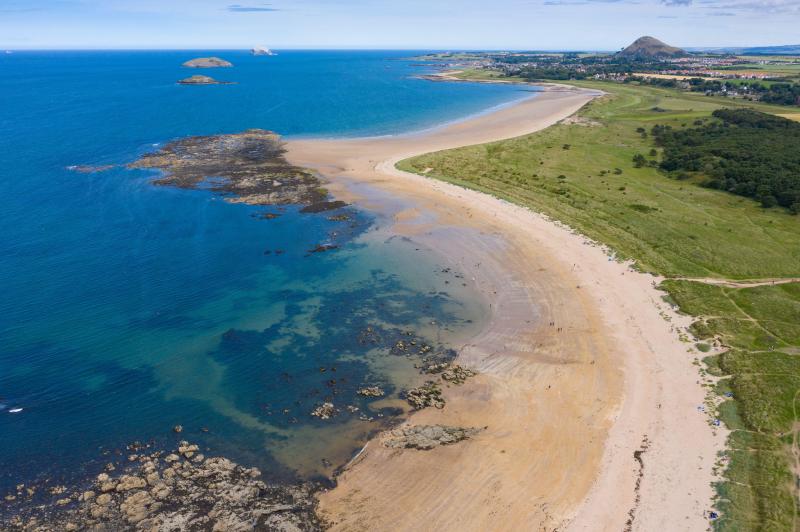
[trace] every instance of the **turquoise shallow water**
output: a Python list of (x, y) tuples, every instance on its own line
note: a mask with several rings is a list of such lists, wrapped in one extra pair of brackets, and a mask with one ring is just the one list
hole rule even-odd
[[(152, 173), (118, 168), (88, 175), (68, 170), (71, 165), (123, 164), (162, 143), (181, 136), (233, 132), (257, 126), (291, 136), (344, 136), (392, 134), (422, 129), (523, 97), (515, 87), (435, 83), (412, 78), (421, 70), (400, 59), (410, 52), (286, 52), (276, 57), (253, 57), (241, 52), (164, 52), (23, 52), (0, 57), (0, 280), (0, 489), (42, 475), (65, 479), (137, 440), (168, 443), (177, 438), (171, 427), (181, 423), (184, 437), (279, 477), (324, 475), (347, 458), (369, 433), (398, 413), (397, 392), (415, 379), (414, 360), (391, 353), (390, 345), (409, 330), (441, 350), (480, 325), (485, 313), (476, 296), (442, 272), (435, 254), (403, 239), (373, 239), (376, 216), (355, 206), (345, 209), (353, 220), (345, 223), (328, 220), (331, 213), (301, 214), (292, 206), (277, 220), (258, 220), (259, 208), (225, 203), (210, 193), (152, 186)], [(183, 87), (174, 82), (194, 72), (179, 68), (188, 58), (214, 54), (233, 61), (235, 68), (207, 72), (238, 85)], [(342, 408), (342, 413), (327, 423), (308, 416), (314, 406), (328, 399)], [(374, 404), (354, 393), (363, 384), (384, 385), (391, 398)], [(308, 249), (333, 238), (340, 244), (339, 250), (309, 256)]]

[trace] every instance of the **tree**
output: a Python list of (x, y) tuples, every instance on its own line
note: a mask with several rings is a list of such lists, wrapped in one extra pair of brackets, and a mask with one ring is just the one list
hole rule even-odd
[(791, 210), (795, 204), (800, 203), (800, 124), (777, 116), (746, 109), (720, 109), (713, 112), (715, 121), (698, 126), (676, 130), (665, 126), (654, 126), (651, 130), (657, 145), (663, 147), (660, 168), (677, 178), (688, 172), (705, 178), (704, 186), (755, 199), (767, 208), (779, 205)]
[(766, 208), (770, 208), (774, 207), (778, 204), (776, 198), (772, 195), (766, 194), (759, 197), (762, 207)]

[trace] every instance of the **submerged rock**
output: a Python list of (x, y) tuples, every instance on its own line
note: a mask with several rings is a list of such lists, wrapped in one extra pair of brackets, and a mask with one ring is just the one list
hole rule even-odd
[(200, 57), (187, 61), (182, 64), (183, 67), (192, 68), (218, 68), (222, 67), (224, 68), (233, 66), (233, 64), (225, 60), (218, 57)]
[(334, 201), (321, 201), (305, 207), (300, 211), (303, 213), (318, 213), (325, 212), (342, 208), (348, 205), (346, 202), (338, 200)]
[(115, 168), (115, 165), (74, 165), (66, 167), (68, 170), (79, 173), (84, 174), (98, 173), (107, 171)]
[(358, 390), (357, 393), (362, 396), (367, 397), (381, 397), (385, 395), (384, 390), (377, 386), (371, 386), (369, 387), (365, 387)]
[(404, 427), (390, 431), (390, 437), (383, 442), (385, 446), (391, 448), (406, 448), (422, 450), (429, 450), (439, 446), (453, 444), (469, 438), (483, 430), (475, 428), (464, 428), (439, 425), (419, 425), (417, 426)]
[(333, 404), (329, 402), (325, 402), (314, 409), (311, 413), (311, 415), (318, 418), (323, 420), (327, 420), (334, 416), (337, 412), (337, 411)]
[(338, 249), (339, 246), (334, 244), (319, 244), (307, 252), (311, 254), (317, 253), (321, 253), (333, 250)]

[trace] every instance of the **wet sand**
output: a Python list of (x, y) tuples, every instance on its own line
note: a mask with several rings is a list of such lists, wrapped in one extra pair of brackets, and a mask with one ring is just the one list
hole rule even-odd
[(327, 186), (336, 197), (379, 210), (398, 197), (406, 207), (384, 213), (390, 220), (380, 231), (403, 235), (434, 249), (483, 294), (492, 314), (486, 329), (460, 348), (458, 362), (481, 373), (462, 386), (445, 389), (446, 409), (415, 412), (407, 424), (441, 424), (487, 428), (473, 439), (428, 451), (390, 449), (373, 439), (338, 478), (338, 486), (320, 496), (320, 513), (338, 530), (625, 530), (699, 530), (709, 528), (704, 513), (711, 505), (714, 456), (725, 440), (721, 431), (712, 432), (707, 415), (697, 411), (705, 395), (689, 344), (680, 340), (679, 333), (690, 321), (672, 312), (652, 283), (659, 280), (611, 260), (602, 247), (539, 214), (477, 192), (396, 170), (395, 162), (417, 154), (517, 136), (540, 130), (575, 113), (596, 94), (553, 86), (535, 98), (478, 117), (414, 135), (363, 139), (290, 141), (287, 146), (289, 163), (316, 169), (332, 182)]

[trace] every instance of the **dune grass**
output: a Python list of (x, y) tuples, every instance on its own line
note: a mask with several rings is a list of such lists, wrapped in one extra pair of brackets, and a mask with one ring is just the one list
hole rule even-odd
[(706, 362), (713, 373), (724, 377), (717, 390), (729, 397), (720, 407), (720, 417), (733, 432), (730, 441), (730, 466), (726, 473), (726, 481), (719, 486), (720, 499), (718, 505), (723, 517), (719, 528), (735, 530), (795, 530), (796, 508), (794, 480), (791, 470), (791, 447), (797, 444), (798, 418), (798, 397), (800, 387), (800, 283), (749, 288), (729, 288), (682, 281), (665, 281), (665, 287), (684, 311), (703, 318), (694, 324), (695, 335), (701, 338), (718, 338), (731, 348), (722, 354), (710, 357)]
[[(746, 106), (778, 115), (784, 108), (644, 86), (591, 82), (575, 82), (610, 93), (583, 108), (578, 117), (535, 134), (509, 140), (424, 155), (398, 163), (402, 169), (486, 192), (551, 216), (610, 246), (621, 257), (635, 259), (638, 268), (670, 277), (713, 277), (731, 279), (800, 277), (800, 218), (783, 209), (765, 209), (753, 200), (702, 187), (690, 180), (671, 180), (648, 163), (638, 169), (631, 160), (638, 153), (655, 162), (660, 154), (648, 134), (655, 123), (688, 128), (718, 108)], [(718, 506), (723, 516), (714, 525), (722, 530), (794, 530), (797, 510), (797, 488), (793, 485), (792, 452), (800, 425), (800, 283), (734, 289), (692, 281), (668, 280), (662, 286), (683, 311), (697, 317), (693, 332), (706, 343), (717, 341), (731, 349), (707, 360), (712, 371), (720, 375), (719, 393), (727, 394), (719, 415), (733, 430), (724, 483), (720, 484)]]

